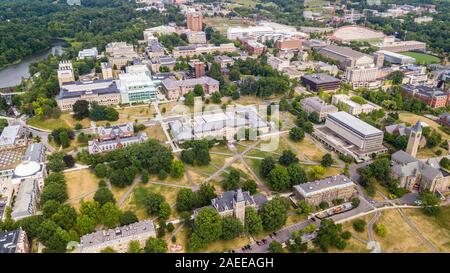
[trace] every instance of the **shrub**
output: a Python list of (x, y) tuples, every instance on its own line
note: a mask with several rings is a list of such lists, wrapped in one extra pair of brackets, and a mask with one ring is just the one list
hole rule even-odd
[(362, 219), (358, 219), (353, 222), (353, 227), (355, 231), (359, 232), (363, 232), (365, 230), (366, 222)]

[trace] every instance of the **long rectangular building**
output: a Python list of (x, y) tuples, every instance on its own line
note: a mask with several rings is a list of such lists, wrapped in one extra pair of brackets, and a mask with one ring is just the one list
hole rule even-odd
[(117, 86), (116, 81), (112, 80), (96, 80), (94, 81), (80, 81), (73, 83), (64, 83), (61, 88), (59, 94), (56, 98), (58, 105), (62, 111), (72, 111), (73, 106), (77, 100), (85, 100), (89, 102), (96, 102), (100, 105), (116, 105), (120, 103), (120, 92)]
[(233, 43), (229, 43), (225, 44), (220, 44), (219, 46), (211, 45), (198, 46), (198, 45), (181, 46), (173, 48), (172, 54), (174, 58), (185, 57), (189, 57), (198, 56), (203, 54), (207, 54), (215, 52), (224, 53), (231, 52), (235, 52), (237, 49), (234, 45)]
[(383, 132), (367, 123), (345, 112), (344, 111), (333, 113), (328, 115), (324, 126), (317, 126), (312, 135), (335, 151), (354, 158), (358, 161), (369, 159), (372, 154), (376, 154), (385, 152), (388, 150), (382, 145), (383, 139)]
[(324, 56), (337, 61), (340, 63), (340, 67), (343, 69), (350, 67), (364, 67), (373, 65), (374, 61), (373, 57), (363, 53), (359, 52), (347, 47), (343, 47), (334, 45), (329, 45), (319, 49), (319, 53)]
[(294, 193), (299, 200), (305, 200), (306, 203), (316, 206), (323, 202), (332, 203), (333, 200), (339, 199), (348, 200), (357, 193), (356, 186), (354, 182), (349, 178), (341, 174), (342, 175), (333, 176), (322, 179), (294, 186)]
[(138, 222), (132, 224), (112, 229), (97, 231), (93, 233), (85, 235), (80, 238), (80, 253), (99, 253), (103, 248), (110, 247), (119, 252), (126, 252), (131, 241), (138, 241), (142, 248), (145, 244), (146, 240), (151, 237), (156, 237), (155, 229), (152, 220), (148, 220), (144, 221)]

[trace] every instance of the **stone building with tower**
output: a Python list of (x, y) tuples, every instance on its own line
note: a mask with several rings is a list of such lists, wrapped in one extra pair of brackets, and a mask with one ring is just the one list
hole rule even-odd
[(450, 174), (438, 166), (434, 166), (427, 161), (422, 161), (415, 158), (405, 151), (400, 150), (391, 155), (391, 172), (392, 178), (398, 180), (398, 186), (411, 191), (423, 192), (421, 191), (439, 192), (441, 193), (449, 190), (450, 180)]
[(406, 150), (406, 152), (410, 155), (415, 158), (417, 153), (417, 151), (420, 145), (422, 134), (422, 128), (419, 120), (411, 129)]
[[(240, 220), (243, 224), (245, 220), (245, 211), (247, 207), (252, 207), (258, 209), (260, 205), (267, 202), (266, 196), (262, 194), (251, 195), (248, 191), (243, 192), (241, 189), (234, 191), (228, 191), (223, 193), (219, 196), (211, 200), (211, 205), (208, 207), (212, 207), (217, 210), (219, 214), (223, 217), (233, 216)], [(202, 208), (201, 208), (194, 211), (194, 217), (195, 217)]]
[(73, 82), (75, 81), (75, 77), (73, 67), (71, 61), (62, 61), (59, 63), (59, 67), (57, 71), (58, 78), (58, 82), (60, 87), (65, 83)]

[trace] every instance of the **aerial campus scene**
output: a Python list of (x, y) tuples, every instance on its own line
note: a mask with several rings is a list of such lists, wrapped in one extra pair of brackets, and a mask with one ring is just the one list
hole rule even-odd
[(374, 253), (450, 253), (450, 242), (450, 4), (444, 0), (345, 0), (337, 1), (303, 0), (0, 0), (0, 253), (232, 253), (243, 256), (247, 253)]

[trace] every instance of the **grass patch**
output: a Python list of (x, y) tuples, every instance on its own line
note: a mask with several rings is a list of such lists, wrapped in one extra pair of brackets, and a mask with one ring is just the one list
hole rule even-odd
[(435, 56), (423, 53), (415, 52), (400, 52), (400, 54), (408, 56), (413, 58), (416, 59), (416, 63), (419, 64), (425, 64), (440, 63), (441, 61), (441, 59)]
[(81, 200), (87, 201), (92, 199), (98, 186), (99, 179), (88, 169), (83, 169), (81, 170), (73, 171), (64, 173), (66, 180), (67, 187), (69, 199), (69, 204), (78, 209), (80, 205)]

